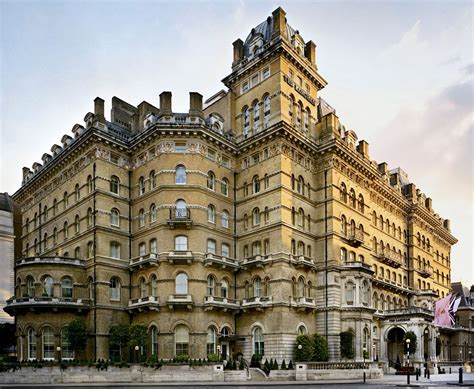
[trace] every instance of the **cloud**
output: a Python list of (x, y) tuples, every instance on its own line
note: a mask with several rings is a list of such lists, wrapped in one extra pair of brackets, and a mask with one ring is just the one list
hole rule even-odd
[(426, 42), (420, 40), (421, 20), (416, 20), (414, 24), (407, 30), (402, 34), (398, 42), (387, 47), (380, 52), (380, 59), (387, 60), (393, 57), (403, 57), (406, 59), (410, 59), (409, 54), (411, 53), (418, 54), (426, 48), (427, 44)]

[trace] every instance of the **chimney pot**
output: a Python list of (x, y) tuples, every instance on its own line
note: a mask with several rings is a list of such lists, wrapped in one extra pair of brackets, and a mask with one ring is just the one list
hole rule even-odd
[(102, 98), (98, 97), (97, 96), (94, 100), (94, 112), (95, 116), (99, 119), (104, 118), (104, 101)]
[(203, 96), (199, 93), (195, 92), (191, 92), (189, 93), (190, 99), (190, 103), (189, 114), (203, 117)]
[(160, 94), (160, 113), (163, 114), (171, 115), (172, 113), (172, 93), (168, 91), (165, 91)]

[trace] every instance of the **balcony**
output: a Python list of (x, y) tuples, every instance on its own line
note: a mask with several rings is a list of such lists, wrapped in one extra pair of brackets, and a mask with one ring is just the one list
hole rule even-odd
[(191, 264), (194, 258), (193, 255), (194, 254), (190, 251), (186, 251), (177, 250), (173, 251), (169, 251), (167, 258), (169, 262), (173, 264), (176, 263), (184, 263)]
[(315, 265), (313, 259), (309, 257), (302, 255), (293, 255), (291, 256), (293, 261), (297, 267), (309, 268), (311, 269), (315, 267)]
[(234, 271), (238, 270), (239, 266), (238, 262), (234, 259), (222, 256), (212, 253), (206, 253), (206, 255), (204, 261), (204, 265), (207, 266), (212, 266), (224, 269), (228, 268)]
[(261, 311), (268, 306), (271, 305), (272, 300), (272, 296), (263, 296), (261, 297), (252, 297), (242, 300), (242, 302), (241, 306), (244, 311), (244, 312), (249, 309), (255, 309), (259, 311)]
[(241, 262), (241, 267), (245, 269), (249, 267), (256, 267), (263, 268), (266, 261), (270, 261), (271, 259), (271, 255), (254, 255), (254, 256), (244, 259), (242, 263)]
[(158, 261), (158, 258), (156, 253), (151, 253), (146, 255), (133, 258), (130, 261), (130, 270), (141, 268), (148, 266), (157, 265)]
[(134, 312), (132, 311), (140, 312), (149, 310), (152, 311), (159, 311), (159, 301), (158, 297), (152, 296), (145, 296), (145, 297), (134, 299), (129, 300), (129, 303), (128, 308), (129, 312)]
[(364, 231), (359, 229), (355, 229), (354, 231), (350, 231), (346, 234), (346, 238), (351, 246), (356, 247), (357, 247), (361, 246), (364, 242)]
[(55, 312), (60, 311), (76, 311), (80, 313), (85, 310), (89, 309), (90, 300), (86, 299), (80, 299), (57, 297), (24, 297), (20, 298), (14, 298), (7, 300), (4, 310), (11, 315), (21, 311), (29, 311), (36, 312), (48, 310), (51, 310)]
[(364, 271), (368, 273), (373, 274), (374, 272), (371, 265), (361, 262), (353, 261), (355, 262), (347, 262), (342, 264), (342, 265), (344, 268), (357, 270)]
[(170, 294), (167, 303), (168, 307), (172, 310), (172, 309), (181, 308), (192, 309), (192, 308), (194, 304), (192, 298), (192, 296), (187, 294), (172, 294), (171, 296)]
[(425, 308), (413, 306), (411, 307), (403, 308), (388, 310), (384, 310), (384, 312), (383, 312), (386, 317), (391, 316), (401, 316), (416, 315), (433, 316), (433, 311)]
[(204, 301), (204, 307), (205, 311), (216, 309), (221, 310), (225, 312), (230, 311), (239, 311), (240, 305), (238, 300), (223, 297), (211, 296), (205, 296)]
[(418, 269), (417, 269), (421, 277), (426, 278), (431, 277), (433, 274), (433, 267), (431, 266), (425, 265), (423, 266), (419, 266)]
[(17, 259), (15, 263), (17, 267), (27, 265), (45, 264), (52, 265), (57, 264), (73, 266), (84, 267), (85, 260), (80, 259), (76, 258), (62, 257), (57, 256), (55, 257), (33, 257), (23, 258)]
[(298, 311), (299, 310), (315, 309), (316, 307), (315, 298), (309, 297), (297, 297), (293, 300), (295, 300)]
[(379, 261), (390, 266), (394, 268), (398, 268), (403, 265), (402, 258), (399, 253), (397, 253), (391, 250), (383, 249), (385, 250), (379, 250), (377, 254), (377, 257)]
[(185, 228), (190, 229), (193, 223), (191, 219), (191, 213), (189, 208), (173, 208), (175, 209), (170, 209), (169, 218), (166, 223), (173, 229), (176, 228)]

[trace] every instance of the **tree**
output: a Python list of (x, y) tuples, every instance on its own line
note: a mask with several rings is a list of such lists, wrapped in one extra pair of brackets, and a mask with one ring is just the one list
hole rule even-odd
[(326, 338), (318, 334), (314, 334), (313, 337), (314, 349), (313, 356), (312, 360), (315, 361), (321, 362), (326, 361), (329, 359), (328, 351), (328, 347)]
[(15, 326), (13, 323), (0, 323), (0, 334), (3, 336), (0, 336), (0, 354), (4, 354), (8, 353), (12, 349), (14, 349), (16, 345)]
[[(404, 351), (405, 353), (410, 352), (410, 354), (414, 354), (416, 352), (417, 348), (417, 338), (416, 334), (412, 331), (408, 331), (404, 334), (403, 339)], [(410, 338), (409, 348), (410, 349), (408, 349), (406, 340)]]
[(307, 334), (300, 335), (296, 338), (295, 349), (295, 361), (302, 362), (307, 362), (312, 360), (314, 352), (314, 343), (312, 338), (313, 337)]
[(126, 324), (120, 324), (115, 326), (110, 329), (110, 346), (114, 348), (117, 347), (119, 350), (120, 360), (122, 360), (122, 349), (128, 342), (130, 338), (130, 326)]
[(341, 357), (344, 358), (351, 359), (354, 357), (353, 342), (353, 333), (350, 331), (345, 331), (340, 333), (340, 349)]
[(80, 319), (76, 319), (69, 323), (69, 324), (66, 328), (66, 337), (69, 343), (72, 350), (76, 353), (85, 349), (88, 337), (88, 333), (86, 325), (84, 321)]
[(147, 342), (148, 335), (147, 332), (147, 328), (145, 325), (139, 324), (134, 324), (129, 327), (129, 343), (133, 350), (137, 345), (141, 351), (145, 346)]

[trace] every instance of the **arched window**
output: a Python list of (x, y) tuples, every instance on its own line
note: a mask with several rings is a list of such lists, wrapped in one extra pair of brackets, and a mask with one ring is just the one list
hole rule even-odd
[(345, 184), (343, 183), (341, 183), (340, 188), (340, 200), (344, 202), (345, 203), (347, 203), (347, 189)]
[[(63, 196), (64, 209), (67, 209), (68, 207), (68, 198), (69, 200), (68, 192), (65, 192)], [(35, 216), (35, 221), (36, 219), (36, 214)], [(35, 226), (36, 228), (36, 223)]]
[(176, 276), (175, 281), (175, 290), (176, 294), (187, 295), (188, 293), (188, 276), (184, 273), (180, 273)]
[(225, 258), (229, 258), (230, 256), (230, 246), (227, 244), (226, 243), (222, 243), (221, 248), (221, 256)]
[(340, 257), (341, 263), (343, 263), (347, 262), (347, 250), (345, 248), (341, 248), (340, 251)]
[(297, 252), (298, 256), (304, 256), (305, 254), (305, 246), (303, 242), (301, 241), (298, 242)]
[(113, 226), (119, 227), (120, 225), (120, 214), (118, 209), (114, 208), (111, 210), (110, 217), (110, 224)]
[(260, 241), (256, 241), (252, 243), (252, 254), (253, 256), (260, 255), (261, 253), (261, 246)]
[(64, 236), (64, 240), (67, 240), (68, 238), (68, 224), (66, 220), (64, 223), (63, 232)]
[(209, 206), (208, 204), (207, 212), (208, 222), (213, 223), (215, 223), (216, 213), (215, 208), (211, 203)]
[(264, 222), (267, 223), (269, 222), (269, 209), (267, 205), (264, 209)]
[(343, 216), (342, 214), (341, 219), (341, 232), (343, 235), (347, 235), (347, 220), (344, 214)]
[(140, 242), (138, 247), (139, 249), (139, 256), (141, 257), (145, 256), (146, 252), (146, 246), (145, 242)]
[(304, 195), (304, 190), (305, 186), (304, 179), (302, 176), (299, 176), (297, 182), (297, 192), (300, 194)]
[(253, 354), (260, 355), (264, 356), (264, 337), (262, 329), (259, 327), (255, 327), (252, 333), (253, 341)]
[(243, 134), (245, 138), (247, 137), (249, 132), (250, 126), (250, 110), (248, 107), (244, 107), (243, 114)]
[(303, 209), (301, 208), (299, 208), (298, 213), (298, 226), (299, 226), (304, 228), (305, 224), (305, 214)]
[(253, 226), (257, 226), (260, 225), (260, 212), (259, 208), (254, 208), (252, 212)]
[(211, 239), (208, 239), (207, 242), (207, 252), (211, 254), (216, 254), (216, 244), (215, 240)]
[(156, 297), (158, 296), (158, 283), (157, 278), (155, 274), (154, 273), (151, 277), (150, 286), (151, 284), (151, 296)]
[(364, 199), (362, 195), (363, 194), (359, 194), (358, 198), (359, 210), (360, 212), (364, 213), (365, 204), (364, 203)]
[(144, 209), (140, 209), (139, 211), (138, 220), (139, 228), (141, 228), (145, 226), (145, 213)]
[(210, 274), (207, 278), (207, 295), (210, 296), (214, 296), (215, 294), (215, 287), (216, 283), (215, 278), (211, 275)]
[(90, 174), (87, 178), (87, 185), (88, 193), (91, 193), (93, 190), (93, 182), (92, 177)]
[(92, 227), (93, 225), (93, 213), (92, 208), (88, 208), (87, 215), (87, 225), (88, 227)]
[(253, 193), (255, 194), (260, 192), (260, 180), (258, 175), (254, 176), (252, 180), (253, 188)]
[(260, 106), (259, 102), (255, 102), (253, 106), (253, 117), (254, 125), (253, 127), (256, 133), (257, 132), (260, 130)]
[(350, 202), (352, 207), (355, 208), (356, 208), (356, 196), (355, 192), (353, 188), (351, 188), (349, 194), (350, 192)]
[(110, 242), (110, 257), (117, 259), (120, 259), (121, 257), (121, 247), (119, 243), (117, 242)]
[(155, 238), (151, 239), (149, 244), (150, 250), (150, 254), (154, 254), (156, 257), (157, 251), (157, 240), (158, 239)]
[(35, 297), (35, 286), (34, 279), (30, 276), (28, 276), (26, 280), (27, 293), (29, 297)]
[(175, 180), (175, 184), (186, 184), (187, 180), (187, 176), (186, 169), (183, 165), (178, 165), (176, 168)]
[(150, 190), (155, 189), (156, 187), (156, 175), (154, 170), (153, 169), (150, 173), (149, 178), (149, 184)]
[(157, 221), (157, 211), (155, 203), (150, 206), (150, 223), (153, 223)]
[(89, 241), (87, 245), (87, 256), (88, 258), (92, 258), (94, 255), (94, 245), (92, 241)]
[(43, 294), (44, 294), (49, 297), (53, 297), (54, 287), (54, 282), (52, 277), (50, 276), (46, 276), (43, 280)]
[(207, 328), (207, 354), (215, 354), (216, 352), (216, 340), (217, 336), (216, 335), (217, 333), (215, 327), (211, 326)]
[(145, 192), (145, 180), (143, 176), (142, 175), (139, 179), (139, 195), (143, 195)]
[(269, 176), (270, 175), (266, 174), (264, 176), (263, 182), (264, 180), (264, 188), (267, 189), (269, 188)]
[(224, 278), (221, 282), (221, 297), (226, 298), (228, 298), (229, 285), (227, 281)]
[(229, 194), (229, 182), (227, 178), (223, 178), (223, 180), (221, 182), (221, 193), (226, 196), (230, 195)]
[(189, 353), (189, 328), (184, 325), (178, 325), (175, 329), (175, 355), (188, 355)]
[(110, 192), (119, 195), (120, 193), (120, 181), (118, 177), (114, 175), (112, 175), (110, 181)]
[(58, 212), (58, 203), (56, 199), (54, 199), (53, 202), (53, 216), (56, 216)]
[(227, 228), (229, 228), (229, 214), (227, 210), (223, 210), (221, 217), (221, 219), (222, 227)]
[(27, 337), (28, 360), (32, 360), (37, 359), (37, 344), (36, 333), (34, 329), (31, 328), (28, 330)]
[(43, 329), (42, 336), (42, 343), (43, 359), (46, 360), (54, 360), (55, 347), (54, 346), (54, 333), (51, 327), (46, 327)]
[(306, 133), (309, 129), (309, 121), (310, 113), (309, 108), (306, 108), (304, 111), (304, 129)]
[(290, 94), (289, 101), (289, 108), (288, 115), (289, 113), (290, 122), (293, 126), (294, 124), (294, 112), (295, 100), (293, 96), (291, 95)]
[(354, 284), (351, 282), (347, 282), (345, 285), (345, 294), (346, 304), (349, 305), (353, 305), (354, 303)]
[(264, 99), (264, 128), (266, 128), (269, 126), (270, 114), (270, 108), (271, 106), (270, 97), (268, 94)]
[(211, 171), (209, 171), (207, 177), (207, 188), (211, 190), (215, 190), (215, 174)]
[(298, 297), (304, 297), (305, 295), (305, 281), (303, 277), (301, 275), (298, 280)]
[(76, 215), (75, 218), (75, 232), (76, 234), (80, 233), (80, 219), (79, 215)]
[(64, 277), (61, 281), (61, 296), (64, 298), (72, 298), (73, 296), (73, 283), (71, 278), (69, 277)]
[(56, 226), (53, 230), (53, 246), (55, 246), (57, 244), (58, 240), (58, 232)]
[(150, 329), (150, 333), (151, 349), (151, 355), (157, 355), (158, 353), (158, 331), (156, 327), (154, 326), (153, 325)]
[(46, 233), (44, 234), (43, 243), (43, 249), (45, 252), (48, 248), (48, 234)]
[(120, 281), (118, 278), (114, 277), (110, 279), (109, 290), (109, 296), (110, 300), (117, 301), (119, 301), (121, 297), (121, 286)]
[(181, 199), (180, 199), (176, 201), (175, 206), (175, 218), (178, 219), (185, 219), (188, 217), (187, 206), (185, 201)]
[(363, 358), (365, 359), (369, 359), (370, 357), (370, 346), (369, 348), (370, 342), (370, 335), (369, 331), (367, 327), (365, 327), (363, 331), (363, 342), (362, 340)]
[(304, 325), (300, 325), (297, 330), (297, 334), (299, 335), (303, 335), (307, 334), (307, 330), (305, 326)]
[(77, 203), (80, 199), (80, 189), (79, 184), (76, 184), (75, 187), (75, 200)]
[(303, 110), (301, 101), (296, 104), (296, 125), (297, 129), (301, 130), (302, 111)]
[(188, 247), (188, 241), (187, 236), (180, 235), (175, 237), (175, 251), (187, 251)]
[(369, 305), (369, 287), (367, 281), (363, 281), (362, 284), (361, 292), (362, 302), (365, 306)]
[(254, 297), (261, 297), (262, 295), (262, 283), (260, 277), (256, 277), (253, 281), (253, 287)]
[(48, 218), (48, 210), (47, 205), (44, 206), (43, 215), (43, 222), (46, 222)]
[(143, 298), (147, 296), (147, 286), (144, 278), (141, 278), (140, 281), (140, 297)]
[(80, 246), (77, 246), (74, 251), (74, 258), (81, 258), (81, 250)]

